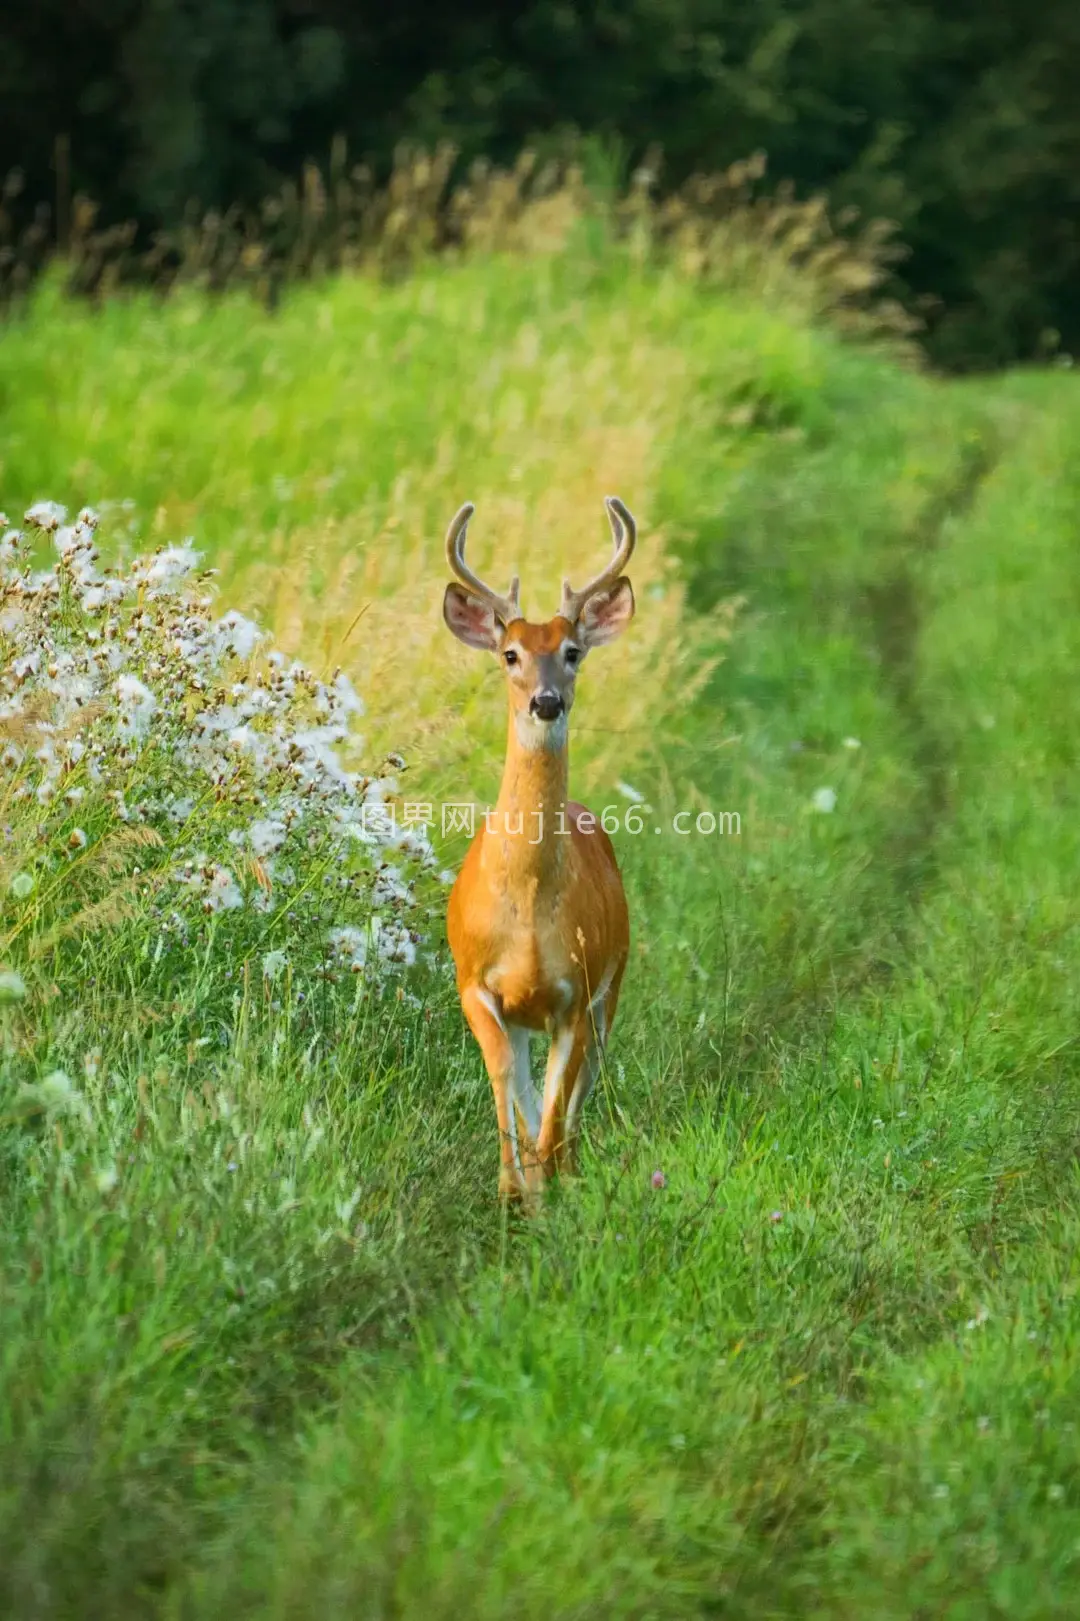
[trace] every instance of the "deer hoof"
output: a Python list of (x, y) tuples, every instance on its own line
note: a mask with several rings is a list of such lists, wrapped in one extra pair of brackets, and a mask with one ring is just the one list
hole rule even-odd
[(525, 1199), (527, 1192), (526, 1184), (520, 1173), (503, 1167), (500, 1171), (498, 1186), (498, 1195), (501, 1200), (507, 1202), (519, 1202)]

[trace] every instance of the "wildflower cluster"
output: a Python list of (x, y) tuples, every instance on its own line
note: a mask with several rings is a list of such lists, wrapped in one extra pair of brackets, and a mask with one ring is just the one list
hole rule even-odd
[[(415, 960), (422, 921), (416, 881), (435, 861), (424, 831), (369, 814), (397, 790), (393, 776), (351, 770), (348, 760), (361, 744), (352, 727), (363, 705), (343, 671), (323, 680), (270, 646), (263, 630), (234, 610), (217, 617), (209, 579), (190, 544), (172, 546), (122, 567), (102, 567), (96, 543), (97, 515), (86, 509), (71, 524), (63, 507), (43, 502), (27, 511), (23, 531), (0, 520), (0, 894), (37, 930), (59, 920), (70, 933), (133, 909), (150, 923), (157, 952), (187, 944), (210, 921), (248, 930), (242, 945), (265, 942), (269, 979), (282, 972), (292, 940), (371, 979)], [(32, 566), (44, 535), (56, 553), (49, 567)]]

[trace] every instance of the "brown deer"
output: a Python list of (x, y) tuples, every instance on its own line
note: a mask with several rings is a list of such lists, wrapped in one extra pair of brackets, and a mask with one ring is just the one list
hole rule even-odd
[[(501, 1143), (500, 1196), (525, 1199), (530, 1209), (554, 1169), (574, 1169), (581, 1108), (594, 1083), (615, 1011), (629, 948), (629, 919), (613, 845), (590, 812), (568, 798), (568, 723), (578, 672), (587, 652), (619, 636), (634, 614), (634, 596), (624, 570), (635, 547), (636, 525), (624, 503), (611, 496), (605, 502), (614, 540), (614, 554), (605, 569), (577, 592), (564, 579), (560, 611), (545, 623), (530, 623), (520, 615), (518, 579), (500, 596), (473, 574), (464, 561), (466, 530), (475, 508), (464, 504), (446, 532), (446, 555), (458, 582), (446, 587), (443, 609), (446, 625), (465, 645), (497, 655), (504, 669), (509, 705), (507, 755), (497, 804), (474, 839), (449, 897), (448, 932), (463, 1013), (481, 1049), (493, 1090)], [(529, 1032), (547, 1032), (552, 1038), (541, 1097), (530, 1070)]]

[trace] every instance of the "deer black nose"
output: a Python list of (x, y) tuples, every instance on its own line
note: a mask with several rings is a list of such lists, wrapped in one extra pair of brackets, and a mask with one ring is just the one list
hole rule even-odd
[(564, 706), (562, 697), (556, 692), (549, 690), (543, 690), (533, 695), (530, 701), (530, 712), (542, 721), (548, 722), (556, 720), (562, 714)]

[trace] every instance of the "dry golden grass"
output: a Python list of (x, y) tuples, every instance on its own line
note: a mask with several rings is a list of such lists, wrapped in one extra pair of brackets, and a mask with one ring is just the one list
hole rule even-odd
[[(70, 288), (102, 299), (127, 284), (194, 285), (217, 290), (244, 285), (273, 306), (286, 285), (343, 270), (399, 277), (438, 255), (454, 258), (482, 253), (540, 254), (560, 251), (587, 220), (629, 245), (633, 257), (671, 264), (716, 286), (755, 290), (761, 298), (793, 304), (851, 334), (887, 341), (891, 349), (913, 361), (921, 321), (886, 293), (895, 263), (905, 255), (891, 221), (859, 221), (852, 209), (837, 217), (824, 194), (799, 199), (788, 181), (765, 190), (766, 158), (761, 151), (716, 173), (693, 175), (674, 191), (659, 190), (660, 154), (645, 159), (620, 194), (610, 196), (589, 188), (579, 162), (542, 162), (528, 149), (506, 170), (479, 159), (460, 180), (455, 149), (445, 142), (432, 151), (401, 146), (387, 185), (379, 187), (368, 165), (350, 163), (341, 139), (334, 141), (327, 173), (309, 161), (298, 182), (287, 181), (254, 212), (237, 207), (203, 214), (193, 207), (180, 226), (160, 234), (148, 250), (138, 247), (134, 223), (98, 230), (93, 201), (76, 196), (65, 268)], [(20, 236), (0, 206), (0, 303), (21, 296), (48, 262), (53, 245), (41, 220)]]

